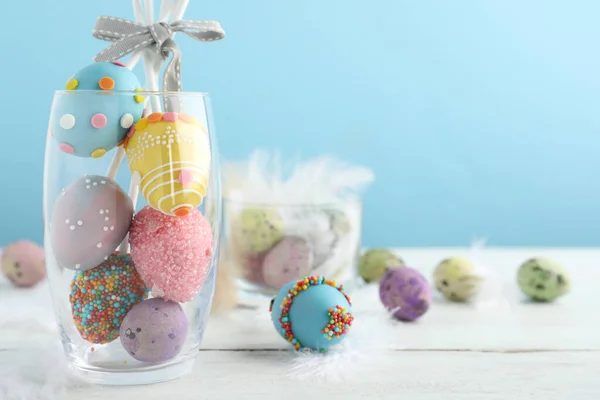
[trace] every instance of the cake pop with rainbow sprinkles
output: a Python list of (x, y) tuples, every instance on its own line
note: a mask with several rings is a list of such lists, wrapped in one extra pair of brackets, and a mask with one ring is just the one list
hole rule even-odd
[(350, 298), (345, 292), (342, 285), (320, 276), (311, 276), (297, 281), (293, 281), (284, 286), (273, 300), (270, 309), (272, 321), (276, 330), (285, 339), (297, 350), (311, 349), (321, 352), (325, 352), (331, 347), (339, 343), (345, 339), (350, 331), (354, 318), (351, 313), (352, 306)]
[[(73, 96), (57, 96), (52, 112), (51, 131), (61, 151), (80, 157), (100, 158), (123, 141), (128, 131), (142, 116), (144, 105), (144, 96), (134, 93), (141, 90), (140, 83), (135, 74), (119, 61), (96, 63), (89, 65), (74, 75), (67, 83), (65, 89), (74, 92)], [(81, 96), (76, 95), (77, 91), (93, 91), (99, 91), (96, 95), (86, 97), (85, 101), (81, 101)]]
[(98, 344), (109, 343), (118, 337), (121, 324), (127, 313), (133, 306), (147, 297), (148, 291), (136, 270), (130, 256), (115, 252), (101, 264), (93, 269), (76, 273), (71, 284), (71, 292), (69, 296), (75, 325), (82, 338), (89, 342)]

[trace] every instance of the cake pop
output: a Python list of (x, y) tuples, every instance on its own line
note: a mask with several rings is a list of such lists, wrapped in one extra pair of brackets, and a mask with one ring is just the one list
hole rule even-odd
[(131, 254), (137, 269), (147, 286), (151, 289), (153, 296), (177, 302), (186, 302), (192, 300), (202, 286), (211, 266), (213, 251), (213, 234), (208, 220), (195, 207), (188, 215), (181, 217), (170, 216), (146, 205), (134, 218), (129, 235), (129, 242), (131, 246)]
[(120, 340), (125, 350), (134, 358), (143, 362), (162, 362), (170, 360), (180, 353), (187, 336), (188, 320), (181, 306), (177, 303), (158, 298), (152, 298), (137, 304), (127, 313), (120, 327)]
[(10, 244), (3, 249), (1, 257), (0, 266), (3, 273), (16, 287), (30, 287), (35, 285), (41, 281), (46, 277), (46, 271), (44, 251), (39, 245), (29, 241), (19, 241)]
[(193, 209), (200, 206), (207, 191), (211, 158), (208, 130), (197, 119), (186, 114), (170, 112), (163, 113), (157, 112), (139, 120), (130, 132), (124, 144), (131, 172), (140, 174), (140, 192), (150, 206), (168, 215), (175, 216), (185, 216)]
[(570, 291), (570, 280), (567, 272), (563, 266), (553, 260), (544, 258), (534, 258), (527, 261), (520, 266), (517, 275), (517, 279), (518, 285), (522, 292), (535, 301), (552, 301), (564, 295)]
[(82, 338), (92, 343), (102, 344), (111, 342), (118, 337), (121, 323), (129, 310), (136, 304), (146, 298), (148, 290), (139, 276), (129, 255), (122, 255), (116, 252), (105, 261), (94, 269), (75, 273), (71, 286), (70, 301), (75, 325)]
[(272, 302), (270, 309), (272, 321), (278, 333), (298, 350), (308, 348), (322, 352), (326, 352), (331, 347), (341, 342), (347, 336), (354, 319), (351, 313), (351, 304), (350, 299), (345, 293), (342, 286), (319, 276), (312, 276), (297, 281), (293, 281), (284, 286)]
[(392, 313), (395, 318), (404, 321), (413, 321), (419, 318), (428, 311), (432, 300), (431, 289), (426, 279), (419, 272), (414, 269), (405, 266), (403, 267), (396, 267), (388, 269), (380, 282), (379, 291), (380, 298), (386, 309)]
[[(57, 97), (52, 113), (51, 124), (51, 131), (61, 151), (80, 157), (101, 157), (124, 140), (128, 131), (142, 115), (144, 98), (133, 92), (141, 87), (139, 81), (133, 72), (118, 62), (91, 64), (74, 75), (67, 83), (66, 90), (73, 95), (64, 95)], [(86, 96), (84, 102), (76, 92), (98, 90), (98, 94)], [(132, 91), (126, 95), (124, 91)]]
[(80, 178), (67, 187), (56, 200), (50, 224), (50, 242), (56, 260), (60, 266), (69, 269), (83, 271), (97, 266), (110, 255), (124, 239), (129, 229), (133, 214), (133, 204), (129, 197), (114, 180), (101, 176), (85, 176)]

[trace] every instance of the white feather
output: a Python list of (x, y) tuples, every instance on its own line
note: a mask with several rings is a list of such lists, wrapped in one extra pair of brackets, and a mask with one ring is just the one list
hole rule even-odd
[(5, 400), (52, 400), (59, 399), (64, 392), (70, 388), (83, 386), (84, 384), (73, 375), (68, 367), (62, 348), (58, 343), (38, 348), (0, 351), (0, 399)]
[(331, 156), (323, 156), (309, 160), (301, 160), (297, 157), (290, 157), (283, 161), (280, 153), (276, 151), (259, 150), (253, 152), (246, 162), (238, 162), (229, 161), (223, 163), (223, 182), (224, 194), (226, 198), (253, 203), (280, 204), (316, 204), (333, 203), (345, 199), (355, 197), (373, 181), (374, 176), (371, 170), (363, 167), (350, 165)]
[(510, 300), (498, 271), (491, 264), (485, 254), (486, 239), (481, 238), (473, 241), (470, 251), (469, 258), (475, 265), (475, 274), (480, 281), (478, 286), (478, 290), (472, 301), (473, 306), (479, 310), (485, 311), (504, 312), (511, 311), (513, 306)]

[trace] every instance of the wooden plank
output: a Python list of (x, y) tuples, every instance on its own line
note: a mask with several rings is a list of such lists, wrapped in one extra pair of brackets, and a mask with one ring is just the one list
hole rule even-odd
[(454, 400), (507, 400), (562, 400), (566, 399), (597, 400), (600, 394), (597, 372), (600, 368), (600, 354), (595, 352), (561, 352), (504, 354), (494, 353), (428, 351), (424, 352), (391, 352), (386, 356), (378, 357), (367, 364), (356, 363), (343, 380), (337, 383), (302, 380), (289, 374), (291, 352), (249, 352), (207, 351), (200, 354), (192, 374), (172, 382), (140, 387), (90, 387), (71, 390), (61, 399), (68, 400), (103, 400), (107, 398), (124, 399), (141, 398), (148, 399), (181, 398), (224, 399), (347, 399), (363, 398), (367, 399)]

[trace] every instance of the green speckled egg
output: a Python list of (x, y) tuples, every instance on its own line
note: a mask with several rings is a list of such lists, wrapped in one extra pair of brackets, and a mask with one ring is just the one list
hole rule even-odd
[(436, 289), (444, 295), (444, 297), (451, 301), (464, 302), (469, 300), (478, 293), (480, 285), (481, 279), (475, 272), (475, 266), (470, 260), (460, 257), (453, 257), (444, 260), (438, 264), (434, 272), (434, 280)]
[(340, 210), (336, 210), (332, 209), (333, 210), (326, 210), (327, 215), (329, 216), (331, 228), (338, 236), (342, 236), (347, 234), (351, 231), (352, 227), (350, 220), (347, 214)]
[(386, 249), (372, 249), (367, 251), (360, 257), (358, 269), (360, 275), (366, 283), (375, 282), (379, 282), (388, 269), (393, 267), (404, 266), (404, 261), (392, 252)]
[(262, 253), (270, 249), (282, 239), (283, 235), (283, 221), (277, 210), (264, 208), (248, 208), (243, 210), (233, 224), (232, 229), (232, 236), (242, 252), (247, 255), (253, 255)]
[(521, 265), (518, 271), (517, 278), (518, 285), (524, 294), (536, 301), (552, 301), (570, 291), (570, 280), (564, 267), (553, 260), (541, 258), (534, 258), (527, 261)]

